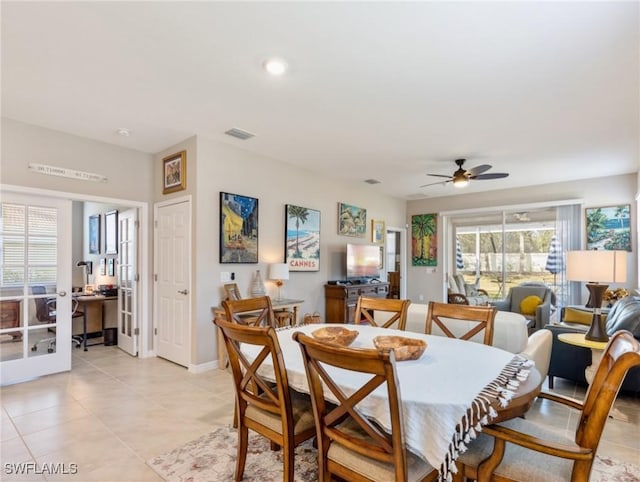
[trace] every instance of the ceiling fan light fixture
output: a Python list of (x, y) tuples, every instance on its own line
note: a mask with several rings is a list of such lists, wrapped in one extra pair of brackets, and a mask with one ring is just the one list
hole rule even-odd
[(462, 188), (467, 186), (469, 184), (469, 180), (465, 177), (459, 177), (452, 180), (454, 187), (458, 188)]
[(271, 58), (266, 60), (263, 64), (264, 69), (272, 76), (281, 76), (287, 71), (288, 67), (286, 61), (280, 58)]

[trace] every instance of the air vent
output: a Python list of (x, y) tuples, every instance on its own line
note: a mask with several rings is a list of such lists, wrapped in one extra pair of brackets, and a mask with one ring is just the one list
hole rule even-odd
[(242, 140), (246, 140), (256, 136), (255, 135), (255, 134), (249, 132), (238, 128), (233, 128), (225, 132), (225, 134)]
[(364, 181), (365, 183), (370, 184), (372, 185), (381, 183), (381, 181), (374, 179), (368, 179)]

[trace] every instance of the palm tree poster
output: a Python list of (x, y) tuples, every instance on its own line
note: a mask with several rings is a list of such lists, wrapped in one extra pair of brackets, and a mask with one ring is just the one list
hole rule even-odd
[(437, 266), (437, 214), (412, 215), (411, 231), (412, 251), (412, 266), (425, 266), (432, 267)]
[(612, 250), (616, 250), (631, 251), (630, 208), (630, 204), (624, 205), (593, 208), (585, 208), (586, 224), (587, 249)]
[(367, 225), (366, 222), (366, 209), (343, 203), (339, 203), (338, 222), (338, 234), (347, 236), (360, 237), (365, 237)]
[(289, 271), (319, 271), (320, 267), (320, 211), (293, 205), (285, 205), (285, 261), (289, 267)]

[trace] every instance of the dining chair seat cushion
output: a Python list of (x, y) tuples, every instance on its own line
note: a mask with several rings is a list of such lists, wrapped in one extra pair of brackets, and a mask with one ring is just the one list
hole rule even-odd
[[(395, 469), (393, 463), (386, 463), (360, 454), (338, 443), (335, 442), (330, 445), (328, 452), (328, 458), (333, 461), (350, 469), (370, 479), (382, 482), (388, 481), (395, 482)], [(407, 464), (408, 472), (407, 482), (419, 481), (425, 478), (434, 468), (407, 450)], [(351, 420), (347, 420), (341, 425), (341, 429), (353, 436), (365, 440), (369, 437), (356, 423)]]
[[(502, 462), (495, 470), (493, 474), (516, 481), (539, 482), (565, 482), (571, 479), (573, 464), (572, 460), (547, 455), (510, 443), (506, 443), (505, 454)], [(536, 424), (520, 418), (516, 418), (499, 424), (541, 439), (571, 445), (578, 448), (573, 439), (548, 430)], [(468, 444), (468, 450), (459, 456), (458, 461), (466, 465), (476, 467), (484, 459), (490, 455), (493, 449), (493, 437), (481, 433), (477, 438)]]
[[(310, 398), (308, 395), (291, 390), (291, 400), (293, 413), (294, 429), (295, 434), (303, 432), (314, 427), (315, 423)], [(277, 433), (282, 434), (282, 418), (277, 414), (263, 410), (253, 405), (248, 405), (244, 416), (267, 427)]]

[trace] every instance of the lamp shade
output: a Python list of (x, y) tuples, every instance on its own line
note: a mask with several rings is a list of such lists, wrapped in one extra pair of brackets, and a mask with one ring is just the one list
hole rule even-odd
[(626, 251), (583, 250), (585, 251), (571, 251), (567, 252), (567, 279), (570, 281), (583, 281), (604, 283), (619, 282), (625, 282), (627, 277), (627, 268)]
[(274, 280), (289, 280), (289, 266), (285, 263), (274, 263), (269, 265), (269, 279)]

